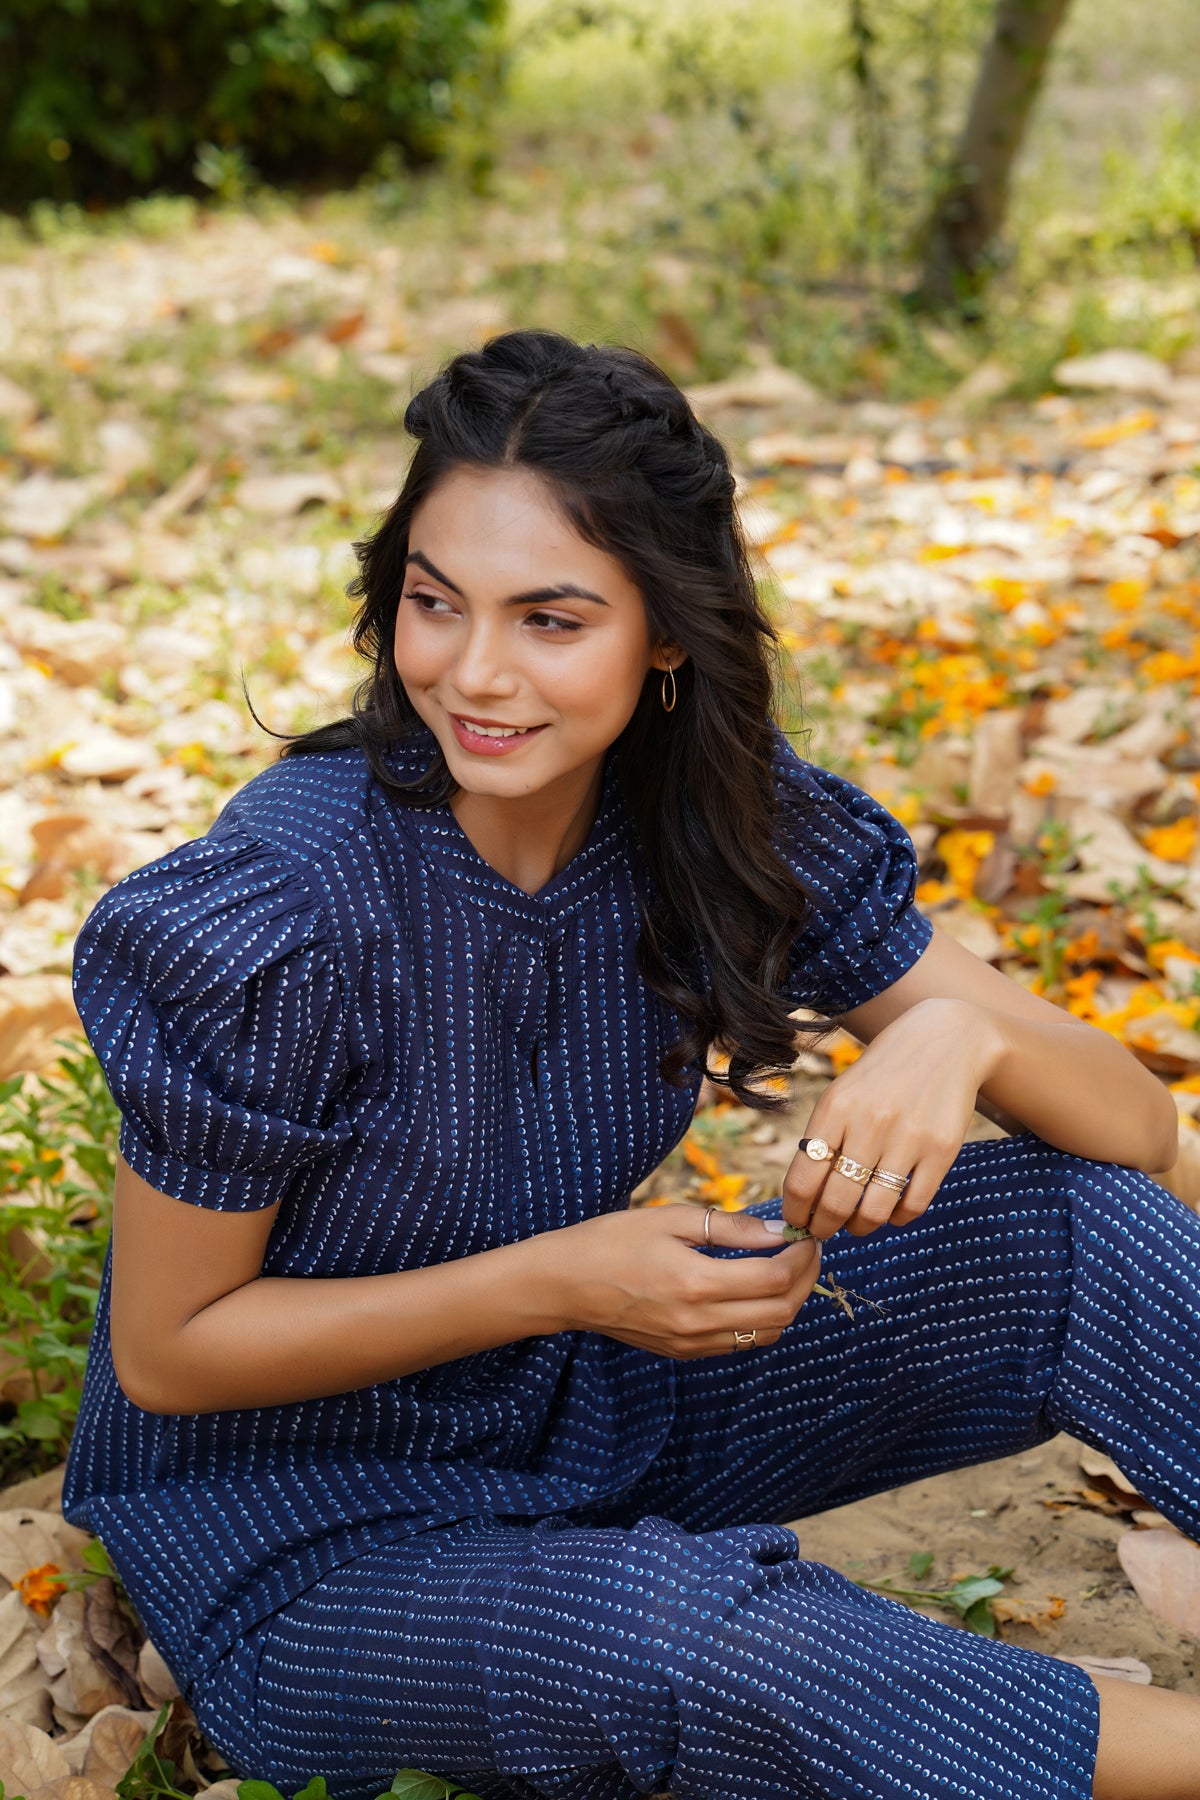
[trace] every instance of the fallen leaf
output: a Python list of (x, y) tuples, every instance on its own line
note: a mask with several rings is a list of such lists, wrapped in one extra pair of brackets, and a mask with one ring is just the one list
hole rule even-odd
[(998, 1624), (1016, 1624), (1030, 1627), (1040, 1634), (1044, 1634), (1062, 1619), (1066, 1611), (1066, 1602), (1061, 1596), (1049, 1595), (1041, 1605), (1035, 1601), (1003, 1596), (993, 1599), (991, 1603), (992, 1613)]
[(152, 1709), (135, 1710), (115, 1705), (106, 1707), (92, 1717), (81, 1731), (61, 1744), (72, 1773), (112, 1787), (124, 1776), (155, 1721), (158, 1712)]
[(60, 539), (77, 519), (104, 491), (104, 481), (91, 477), (59, 478), (37, 473), (14, 485), (0, 500), (0, 522), (17, 535), (45, 542)]
[(1090, 1675), (1097, 1675), (1142, 1685), (1152, 1685), (1152, 1673), (1148, 1665), (1138, 1659), (1129, 1657), (1109, 1658), (1086, 1656), (1070, 1657), (1060, 1655), (1057, 1659), (1083, 1669)]
[(324, 327), (322, 335), (331, 344), (339, 344), (347, 342), (359, 332), (365, 322), (366, 315), (361, 311), (339, 317)]
[(1078, 1451), (1079, 1466), (1085, 1475), (1101, 1480), (1122, 1494), (1131, 1497), (1140, 1503), (1137, 1489), (1121, 1471), (1114, 1461), (1104, 1453), (1089, 1445), (1080, 1445)]
[(80, 1570), (84, 1567), (82, 1550), (91, 1540), (90, 1534), (67, 1523), (59, 1513), (30, 1508), (17, 1508), (0, 1512), (0, 1574), (8, 1586), (13, 1587), (32, 1568), (52, 1562), (65, 1569)]
[(135, 1632), (128, 1615), (118, 1602), (115, 1584), (111, 1578), (105, 1577), (90, 1584), (84, 1589), (83, 1636), (90, 1653), (125, 1691), (128, 1704), (137, 1707), (143, 1699), (137, 1676), (138, 1658), (142, 1640), (140, 1628)]
[(22, 1793), (27, 1796), (49, 1783), (69, 1776), (71, 1771), (63, 1749), (41, 1730), (20, 1720), (0, 1719), (0, 1776), (6, 1792)]
[(148, 1638), (139, 1653), (137, 1668), (138, 1683), (147, 1701), (156, 1706), (173, 1699), (179, 1692), (178, 1683), (155, 1645)]
[(1200, 1547), (1179, 1534), (1157, 1530), (1135, 1531), (1123, 1533), (1117, 1544), (1118, 1557), (1138, 1596), (1149, 1610), (1191, 1638), (1200, 1640)]
[(70, 1714), (85, 1718), (110, 1705), (126, 1705), (130, 1697), (124, 1681), (118, 1678), (94, 1656), (88, 1644), (84, 1630), (85, 1589), (64, 1592), (38, 1642), (38, 1657), (50, 1680), (50, 1691), (57, 1715)]
[(64, 775), (80, 781), (98, 780), (109, 782), (123, 781), (155, 764), (158, 759), (152, 747), (142, 738), (123, 735), (103, 727), (91, 727), (70, 738), (54, 752), (52, 760)]
[(202, 461), (194, 464), (141, 512), (141, 522), (144, 529), (155, 530), (191, 508), (206, 492), (213, 480), (214, 470), (210, 462)]
[(802, 377), (769, 361), (765, 361), (752, 371), (688, 389), (688, 397), (693, 408), (701, 412), (722, 407), (745, 408), (779, 406), (806, 411), (820, 405), (821, 397), (815, 388)]
[(24, 1604), (19, 1593), (13, 1591), (0, 1600), (0, 1719), (21, 1721), (47, 1731), (54, 1720), (46, 1676), (37, 1656), (37, 1644), (44, 1622)]
[[(82, 1031), (73, 999), (69, 976), (33, 975), (29, 976), (0, 976), (0, 1081), (16, 1073), (43, 1068), (58, 1058), (57, 1040), (62, 1033)], [(5, 1573), (4, 1552), (6, 1515), (0, 1513), (0, 1574)], [(28, 1557), (22, 1567), (31, 1566)]]
[(331, 476), (319, 472), (248, 476), (241, 483), (237, 491), (237, 503), (246, 511), (267, 517), (283, 518), (301, 511), (305, 506), (316, 503), (335, 505), (342, 499), (340, 489)]
[(1074, 357), (1059, 363), (1054, 370), (1054, 380), (1061, 387), (1165, 396), (1171, 389), (1173, 378), (1169, 367), (1157, 358), (1139, 350), (1114, 348), (1090, 356)]

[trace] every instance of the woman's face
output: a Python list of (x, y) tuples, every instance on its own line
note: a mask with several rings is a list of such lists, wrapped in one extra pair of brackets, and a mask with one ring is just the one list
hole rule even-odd
[[(394, 638), (395, 667), (417, 713), (436, 736), (454, 780), (467, 792), (507, 799), (528, 795), (581, 774), (591, 777), (635, 710), (647, 672), (680, 662), (679, 649), (653, 646), (641, 594), (616, 559), (578, 537), (539, 478), (527, 471), (463, 468), (450, 472), (414, 511), (409, 538), (409, 558)], [(471, 727), (519, 728), (516, 736), (487, 735)]]

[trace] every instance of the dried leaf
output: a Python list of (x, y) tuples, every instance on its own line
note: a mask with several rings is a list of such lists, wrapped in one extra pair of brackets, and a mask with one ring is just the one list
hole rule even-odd
[(1138, 1504), (1143, 1504), (1136, 1488), (1121, 1471), (1113, 1460), (1104, 1453), (1090, 1446), (1080, 1444), (1078, 1454), (1079, 1466), (1083, 1472), (1094, 1480), (1102, 1482), (1122, 1495), (1130, 1497)]
[(146, 1701), (157, 1707), (174, 1698), (179, 1692), (177, 1681), (155, 1645), (147, 1638), (139, 1654), (137, 1669), (138, 1681)]
[(37, 1656), (37, 1644), (44, 1622), (24, 1604), (21, 1595), (14, 1591), (0, 1599), (0, 1719), (20, 1720), (45, 1731), (50, 1728), (53, 1716), (47, 1678)]
[(308, 505), (318, 503), (336, 505), (342, 497), (337, 484), (329, 475), (318, 472), (251, 476), (243, 480), (237, 492), (238, 504), (247, 511), (267, 517), (282, 518), (298, 512)]
[(25, 1796), (25, 1800), (117, 1800), (117, 1796), (111, 1787), (82, 1776), (72, 1775), (51, 1782), (38, 1789), (33, 1789)]
[(1200, 1640), (1200, 1547), (1178, 1534), (1164, 1531), (1135, 1531), (1126, 1532), (1118, 1541), (1117, 1552), (1122, 1566), (1143, 1603), (1149, 1610), (1191, 1638)]
[(105, 1577), (84, 1588), (83, 1635), (86, 1646), (93, 1657), (125, 1691), (127, 1703), (136, 1708), (143, 1698), (137, 1676), (138, 1656), (141, 1645), (141, 1633), (136, 1634), (127, 1614), (118, 1603), (115, 1585), (111, 1578)]
[(108, 1706), (93, 1716), (79, 1733), (63, 1741), (62, 1748), (72, 1774), (81, 1775), (112, 1788), (124, 1776), (158, 1716), (155, 1710), (136, 1710), (118, 1706)]
[(60, 1514), (29, 1507), (0, 1511), (0, 1575), (12, 1587), (32, 1568), (51, 1562), (62, 1568), (84, 1569), (82, 1550), (91, 1541), (90, 1534), (67, 1523)]
[(1058, 386), (1104, 391), (1165, 396), (1171, 389), (1173, 379), (1169, 366), (1141, 350), (1114, 348), (1089, 356), (1071, 358), (1059, 363), (1053, 373)]
[(1130, 1657), (1106, 1658), (1087, 1656), (1059, 1657), (1058, 1659), (1083, 1669), (1090, 1675), (1098, 1675), (1142, 1685), (1151, 1685), (1152, 1673), (1148, 1665), (1138, 1659)]
[(57, 1712), (88, 1718), (106, 1706), (128, 1704), (129, 1695), (125, 1682), (116, 1678), (90, 1651), (84, 1632), (85, 1590), (70, 1590), (63, 1595), (38, 1642), (38, 1657), (50, 1680), (50, 1692)]
[(61, 1778), (69, 1777), (71, 1771), (63, 1750), (44, 1732), (34, 1726), (18, 1720), (0, 1719), (0, 1778), (7, 1793), (30, 1795), (33, 1791)]

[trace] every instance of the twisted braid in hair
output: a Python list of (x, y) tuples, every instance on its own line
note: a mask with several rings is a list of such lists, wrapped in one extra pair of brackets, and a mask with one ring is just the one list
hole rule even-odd
[(372, 665), (348, 718), (293, 739), (283, 754), (358, 746), (382, 787), (404, 804), (439, 805), (457, 790), (439, 750), (419, 784), (401, 785), (386, 761), (387, 750), (421, 727), (392, 662), (392, 644), (412, 514), (439, 481), (456, 467), (521, 468), (541, 477), (577, 534), (619, 561), (642, 595), (653, 642), (679, 644), (687, 656), (677, 667), (678, 704), (669, 717), (662, 709), (653, 670), (617, 746), (618, 775), (651, 876), (637, 952), (640, 973), (680, 1015), (684, 1031), (659, 1065), (664, 1079), (682, 1086), (707, 1066), (709, 1048), (717, 1041), (731, 1058), (724, 1079), (743, 1102), (767, 1109), (784, 1102), (749, 1085), (792, 1067), (798, 1031), (782, 992), (791, 944), (812, 916), (809, 897), (771, 845), (774, 820), (772, 670), (776, 641), (749, 567), (734, 504), (734, 481), (723, 446), (695, 417), (684, 395), (656, 365), (632, 350), (582, 345), (550, 332), (516, 331), (454, 358), (408, 405), (404, 424), (418, 444), (402, 490), (378, 530), (358, 546), (359, 572), (349, 591), (361, 601), (353, 643)]

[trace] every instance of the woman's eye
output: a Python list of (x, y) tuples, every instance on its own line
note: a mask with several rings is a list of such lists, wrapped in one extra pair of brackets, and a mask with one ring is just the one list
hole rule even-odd
[(424, 613), (431, 613), (433, 607), (447, 604), (438, 596), (417, 592), (411, 592), (403, 596), (415, 603), (418, 610)]
[(529, 620), (538, 624), (540, 628), (547, 628), (551, 634), (560, 633), (572, 633), (581, 629), (581, 622), (567, 620), (556, 615), (538, 612), (528, 614)]

